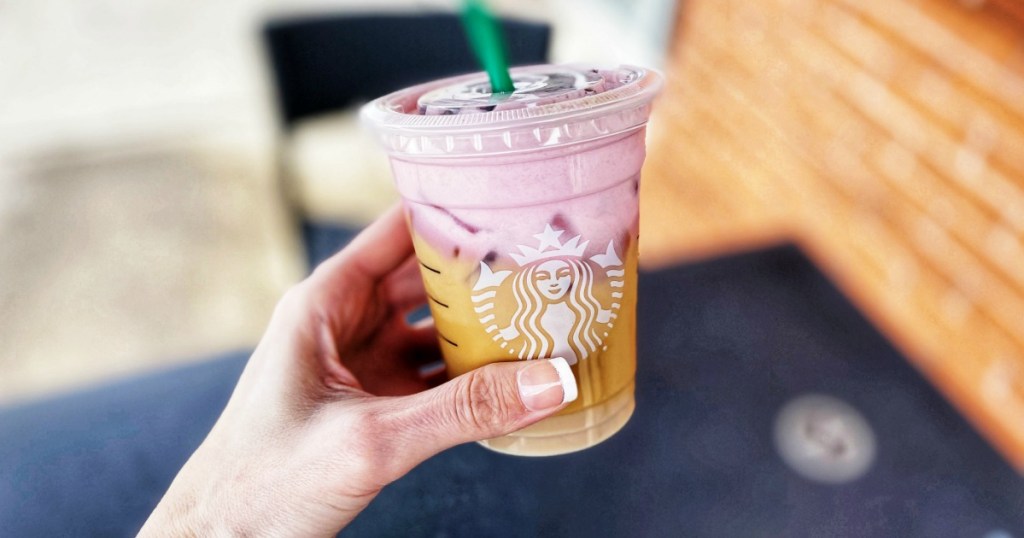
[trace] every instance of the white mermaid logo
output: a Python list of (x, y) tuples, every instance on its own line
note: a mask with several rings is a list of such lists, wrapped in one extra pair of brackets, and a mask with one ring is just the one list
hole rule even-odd
[[(623, 264), (615, 250), (613, 241), (609, 241), (605, 253), (583, 258), (589, 241), (580, 242), (581, 236), (577, 235), (563, 244), (559, 239), (564, 230), (556, 230), (547, 225), (544, 232), (535, 236), (539, 241), (539, 248), (518, 245), (520, 252), (508, 254), (520, 266), (509, 286), (503, 284), (514, 271), (507, 270), (495, 272), (481, 260), (480, 273), (471, 297), (480, 321), (502, 349), (522, 360), (560, 356), (572, 364), (585, 359), (599, 349), (606, 349), (604, 341), (614, 324), (621, 301), (624, 275)], [(608, 308), (594, 295), (595, 264), (610, 278), (611, 296)], [(517, 307), (509, 320), (496, 320), (495, 302), (507, 297), (509, 291), (514, 298)]]

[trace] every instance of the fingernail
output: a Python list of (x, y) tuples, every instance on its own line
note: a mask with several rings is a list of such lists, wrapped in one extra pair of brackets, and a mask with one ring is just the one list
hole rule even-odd
[(521, 399), (525, 407), (533, 411), (537, 411), (556, 407), (564, 403), (571, 402), (577, 398), (578, 392), (575, 378), (566, 360), (562, 358), (554, 358), (549, 360), (541, 360), (531, 361), (530, 365), (520, 370), (517, 374), (517, 381)]

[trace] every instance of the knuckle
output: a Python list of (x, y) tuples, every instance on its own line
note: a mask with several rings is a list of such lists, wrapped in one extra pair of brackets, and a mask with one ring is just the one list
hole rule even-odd
[(303, 310), (308, 301), (304, 286), (302, 281), (289, 287), (281, 297), (278, 302), (275, 308), (275, 313), (284, 314)]
[(346, 455), (349, 476), (356, 482), (373, 486), (381, 486), (391, 479), (391, 466), (394, 459), (393, 448), (389, 441), (392, 436), (384, 416), (372, 409), (360, 409), (350, 415), (343, 437), (352, 448)]
[(369, 440), (376, 439), (383, 434), (383, 421), (381, 415), (372, 409), (364, 408), (361, 409), (357, 408), (351, 417), (349, 425), (350, 432), (353, 437), (360, 439)]
[(307, 283), (303, 281), (293, 285), (282, 295), (275, 307), (272, 317), (279, 323), (290, 325), (307, 322), (312, 318), (321, 317), (319, 303), (311, 292)]
[(497, 376), (489, 368), (482, 368), (466, 374), (466, 378), (459, 391), (455, 407), (461, 422), (485, 434), (491, 434), (495, 436), (502, 434), (516, 417), (514, 406), (508, 403), (512, 401)]

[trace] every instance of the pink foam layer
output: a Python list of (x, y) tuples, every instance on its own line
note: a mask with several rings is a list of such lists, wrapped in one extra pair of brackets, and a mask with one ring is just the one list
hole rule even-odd
[(466, 260), (497, 259), (511, 262), (510, 252), (519, 253), (519, 245), (538, 247), (535, 235), (544, 231), (547, 225), (563, 232), (559, 240), (566, 241), (580, 234), (580, 242), (589, 241), (585, 256), (604, 253), (612, 240), (620, 257), (627, 242), (637, 232), (639, 173), (644, 157), (644, 133), (642, 129), (609, 142), (588, 145), (583, 151), (571, 152), (564, 148), (542, 159), (501, 162), (495, 159), (461, 160), (457, 163), (436, 164), (393, 160), (396, 182), (409, 207), (415, 232), (439, 252)]

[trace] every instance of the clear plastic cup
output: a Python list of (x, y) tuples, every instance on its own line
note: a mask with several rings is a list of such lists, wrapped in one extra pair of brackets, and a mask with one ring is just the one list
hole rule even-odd
[(389, 153), (396, 185), (402, 197), (449, 375), (456, 376), (491, 362), (563, 357), (570, 363), (579, 385), (579, 398), (560, 413), (516, 433), (480, 443), (493, 450), (518, 455), (553, 455), (581, 450), (607, 439), (626, 424), (634, 408), (639, 173), (645, 157), (645, 129), (652, 101), (663, 83), (659, 73), (630, 65), (604, 69), (574, 65), (543, 65), (512, 69), (515, 94), (494, 96), (483, 73), (441, 80), (401, 90), (371, 102), (362, 111), (363, 119)]

